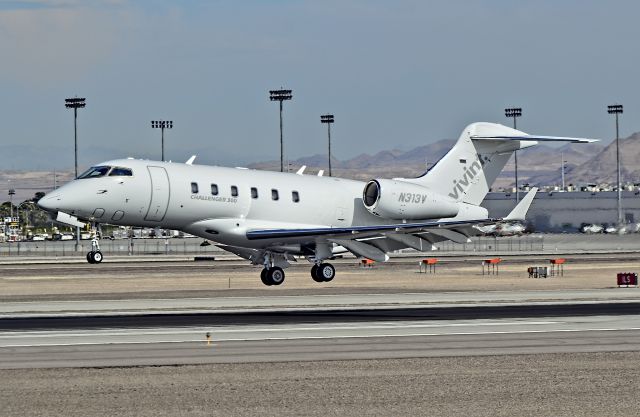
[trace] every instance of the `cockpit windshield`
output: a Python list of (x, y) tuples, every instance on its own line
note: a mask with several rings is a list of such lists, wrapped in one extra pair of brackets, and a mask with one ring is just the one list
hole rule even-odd
[(92, 167), (79, 176), (78, 179), (93, 178), (102, 177), (106, 175), (109, 171), (112, 168), (108, 166), (94, 166), (96, 167)]
[(132, 170), (128, 168), (120, 167), (115, 167), (110, 171), (109, 176), (132, 176)]
[(122, 167), (100, 166), (92, 167), (79, 176), (78, 179), (95, 178), (107, 176), (132, 176), (132, 170), (129, 168)]

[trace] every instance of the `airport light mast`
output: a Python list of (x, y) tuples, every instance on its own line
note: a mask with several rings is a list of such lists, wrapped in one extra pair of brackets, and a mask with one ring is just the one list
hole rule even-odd
[[(86, 107), (85, 98), (79, 98), (77, 97), (65, 99), (65, 107), (74, 109), (74, 152), (75, 158), (74, 164), (75, 170), (75, 174), (74, 178), (78, 179), (78, 158), (77, 135), (77, 109)], [(80, 228), (78, 225), (76, 228), (76, 239), (75, 250), (76, 252), (80, 250)]]
[(331, 136), (330, 131), (331, 133), (330, 127), (334, 122), (334, 115), (330, 114), (325, 114), (327, 115), (321, 115), (321, 123), (326, 124), (327, 124), (328, 130), (328, 165), (329, 177), (333, 176), (332, 175), (331, 158)]
[(281, 90), (270, 90), (270, 101), (279, 101), (280, 119), (280, 158), (281, 172), (284, 172), (284, 163), (283, 140), (283, 120), (282, 116), (283, 108), (283, 101), (292, 99), (292, 90), (279, 89)]
[(13, 197), (16, 193), (14, 188), (8, 190), (8, 194), (10, 199), (10, 213), (11, 223), (13, 220), (13, 205), (12, 203)]
[(164, 130), (167, 129), (172, 129), (173, 125), (173, 121), (166, 121), (161, 120), (157, 121), (151, 121), (151, 124), (152, 128), (160, 128), (161, 130), (161, 159), (164, 163), (165, 160), (164, 141)]
[(621, 199), (622, 195), (621, 184), (621, 168), (620, 161), (619, 138), (619, 114), (623, 114), (623, 105), (615, 104), (617, 105), (608, 105), (608, 114), (615, 114), (616, 138), (616, 159), (617, 181), (617, 208), (618, 226), (620, 227), (623, 223), (622, 210)]
[[(511, 107), (505, 109), (505, 116), (513, 119), (513, 129), (517, 129), (516, 119), (522, 115), (522, 109), (520, 108)], [(515, 173), (515, 179), (516, 197), (516, 201), (519, 201), (519, 197), (518, 174), (518, 163), (517, 150), (514, 151)]]

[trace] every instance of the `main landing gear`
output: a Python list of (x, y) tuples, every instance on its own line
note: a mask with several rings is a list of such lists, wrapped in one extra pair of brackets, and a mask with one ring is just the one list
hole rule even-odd
[(285, 274), (283, 269), (276, 266), (274, 266), (269, 268), (265, 267), (261, 272), (261, 280), (264, 284), (268, 286), (275, 285), (280, 285), (284, 282), (285, 278)]
[[(262, 283), (268, 286), (277, 285), (281, 285), (285, 279), (285, 272), (281, 267), (273, 266), (263, 268), (260, 275)], [(336, 273), (335, 267), (329, 263), (322, 263), (318, 264), (314, 264), (311, 270), (311, 277), (316, 282), (329, 282), (335, 277)]]
[(332, 264), (328, 263), (320, 263), (319, 265), (315, 264), (311, 269), (311, 275), (312, 279), (316, 282), (329, 282), (334, 278), (336, 273), (335, 269)]

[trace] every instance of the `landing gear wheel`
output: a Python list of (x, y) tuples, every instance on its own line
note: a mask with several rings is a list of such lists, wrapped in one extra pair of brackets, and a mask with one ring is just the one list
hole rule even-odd
[(260, 277), (263, 284), (268, 286), (273, 285), (267, 277), (268, 273), (268, 269), (267, 268), (263, 268), (260, 274)]
[(335, 273), (335, 269), (332, 264), (327, 263), (323, 263), (318, 266), (318, 268), (316, 272), (317, 277), (321, 279), (324, 282), (328, 282), (332, 280), (335, 276), (336, 272)]
[(318, 265), (314, 264), (311, 269), (311, 275), (312, 279), (316, 282), (324, 282), (324, 281), (320, 275), (318, 273)]
[(103, 259), (103, 255), (102, 254), (100, 251), (95, 251), (97, 252), (90, 252), (91, 258), (93, 262), (91, 263), (101, 263)]
[(88, 252), (86, 256), (87, 261), (91, 264), (95, 263), (93, 259), (92, 252)]
[(284, 282), (285, 278), (285, 274), (283, 269), (279, 267), (273, 267), (268, 270), (267, 274), (267, 279), (270, 281), (271, 285), (280, 285)]

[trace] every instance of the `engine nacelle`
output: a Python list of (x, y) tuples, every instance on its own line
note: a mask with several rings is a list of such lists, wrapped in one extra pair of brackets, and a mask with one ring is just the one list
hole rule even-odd
[(385, 218), (402, 220), (425, 219), (435, 219), (455, 217), (459, 210), (459, 205), (449, 197), (441, 195), (419, 185), (401, 181), (385, 179), (376, 179), (368, 182), (363, 191), (363, 200), (365, 208), (373, 214)]

